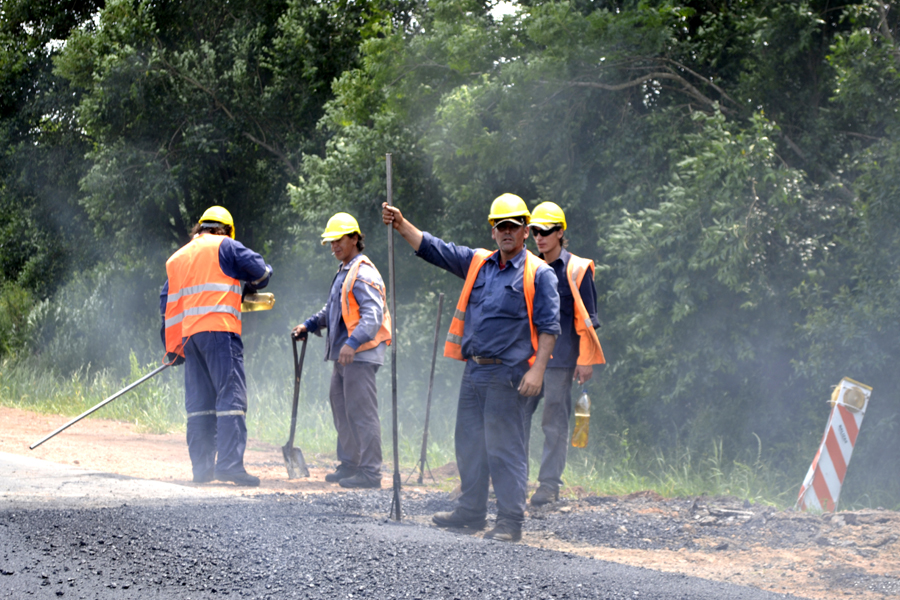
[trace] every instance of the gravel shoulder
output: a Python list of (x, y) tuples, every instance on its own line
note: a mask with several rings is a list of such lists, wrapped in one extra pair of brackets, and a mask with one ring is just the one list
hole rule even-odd
[[(534, 548), (756, 588), (760, 590), (823, 600), (844, 597), (875, 599), (900, 596), (900, 513), (881, 510), (844, 512), (815, 515), (746, 504), (735, 498), (666, 499), (647, 491), (623, 497), (601, 497), (570, 491), (569, 498), (540, 509), (530, 509), (522, 543)], [(190, 465), (183, 434), (152, 435), (136, 433), (131, 424), (93, 419), (85, 420), (31, 452), (27, 446), (68, 419), (0, 407), (0, 451), (25, 457), (18, 478), (38, 477), (28, 469), (28, 459), (40, 459), (80, 469), (75, 481), (102, 480), (109, 490), (85, 499), (75, 483), (61, 497), (0, 489), (0, 508), (59, 507), (80, 498), (98, 505), (117, 506), (128, 503), (124, 496), (190, 504), (191, 500), (274, 506), (316, 502), (338, 505), (362, 498), (387, 498), (387, 504), (360, 503), (357, 512), (383, 521), (390, 508), (390, 492), (347, 492), (323, 479), (333, 466), (333, 457), (307, 456), (312, 476), (303, 480), (288, 480), (279, 447), (251, 441), (245, 459), (249, 471), (263, 478), (259, 489), (236, 488), (230, 484), (193, 485), (190, 481)], [(430, 528), (430, 513), (453, 506), (446, 490), (453, 486), (455, 469), (450, 464), (434, 471), (438, 484), (403, 486), (404, 522)], [(142, 480), (162, 481), (166, 486), (147, 486)], [(10, 478), (0, 470), (0, 481)]]

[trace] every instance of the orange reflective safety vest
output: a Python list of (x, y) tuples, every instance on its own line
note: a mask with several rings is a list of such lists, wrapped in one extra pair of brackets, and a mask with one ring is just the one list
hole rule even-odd
[(219, 247), (226, 237), (212, 234), (201, 234), (171, 256), (166, 264), (169, 285), (165, 319), (166, 350), (183, 356), (182, 339), (199, 332), (222, 331), (241, 335), (241, 286), (240, 281), (225, 274), (219, 265)]
[[(490, 257), (497, 252), (484, 249), (477, 249), (470, 264), (462, 291), (453, 316), (444, 350), (444, 356), (465, 361), (461, 348), (465, 322), (465, 315), (470, 295), (479, 271)], [(546, 263), (526, 249), (526, 258), (523, 276), (523, 286), (531, 334), (531, 341), (534, 352), (529, 360), (529, 366), (534, 363), (538, 346), (538, 335), (533, 322), (533, 308), (535, 292), (535, 277), (539, 266)]]
[(589, 268), (593, 276), (595, 266), (592, 260), (578, 257), (570, 253), (570, 258), (567, 266), (566, 277), (574, 298), (575, 326), (576, 332), (580, 337), (579, 353), (577, 364), (582, 366), (605, 363), (605, 358), (597, 335), (579, 290), (585, 276)]
[(373, 339), (361, 345), (356, 349), (356, 353), (371, 349), (383, 342), (391, 345), (391, 316), (386, 301), (386, 295), (384, 286), (358, 278), (358, 272), (361, 264), (365, 263), (369, 265), (380, 275), (372, 262), (366, 256), (361, 256), (351, 267), (341, 287), (341, 313), (348, 332), (348, 338), (357, 327), (360, 320), (359, 306), (353, 293), (353, 285), (358, 280), (373, 287), (379, 291), (383, 305), (383, 318), (381, 326)]

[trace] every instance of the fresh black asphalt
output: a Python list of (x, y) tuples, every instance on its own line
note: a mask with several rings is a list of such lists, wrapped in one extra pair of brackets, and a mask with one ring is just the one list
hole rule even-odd
[[(389, 521), (391, 490), (302, 496), (275, 495), (199, 501), (164, 500), (102, 508), (5, 508), (0, 511), (0, 598), (125, 599), (137, 598), (190, 600), (214, 598), (421, 599), (585, 598), (643, 600), (763, 600), (793, 597), (712, 581), (630, 567), (527, 546), (485, 540), (458, 530), (441, 530), (427, 524), (427, 515), (454, 507), (444, 493), (403, 500), (404, 521)], [(583, 528), (599, 526), (586, 519)]]

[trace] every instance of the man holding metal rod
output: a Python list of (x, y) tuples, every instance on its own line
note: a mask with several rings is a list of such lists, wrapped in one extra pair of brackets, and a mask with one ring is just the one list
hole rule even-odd
[(325, 360), (334, 361), (330, 390), (330, 399), (337, 436), (338, 467), (324, 479), (346, 488), (380, 488), (382, 463), (381, 430), (377, 399), (376, 374), (383, 363), (387, 345), (391, 343), (391, 318), (385, 302), (386, 294), (382, 277), (370, 260), (363, 253), (364, 237), (355, 218), (346, 213), (337, 213), (329, 219), (322, 237), (322, 245), (330, 244), (332, 253), (341, 263), (332, 283), (328, 301), (320, 311), (292, 330), (296, 339), (304, 339), (310, 332), (321, 336), (320, 329), (327, 328)]
[[(545, 402), (542, 420), (542, 430), (545, 436), (538, 479), (539, 487), (529, 500), (533, 506), (540, 506), (558, 500), (562, 474), (566, 464), (569, 439), (569, 422), (572, 409), (571, 390), (573, 379), (581, 386), (593, 376), (593, 364), (604, 364), (605, 360), (595, 329), (599, 327), (596, 311), (596, 298), (593, 261), (576, 256), (567, 251), (568, 241), (565, 236), (567, 225), (565, 215), (561, 208), (553, 202), (543, 202), (533, 209), (529, 227), (542, 259), (548, 263), (557, 275), (560, 300), (560, 334), (544, 375), (544, 394)], [(526, 435), (530, 432), (532, 417), (541, 398), (535, 396), (529, 402), (526, 412)]]
[(241, 303), (243, 293), (252, 293), (268, 284), (272, 269), (261, 256), (236, 241), (233, 217), (224, 207), (214, 206), (205, 211), (191, 233), (192, 240), (172, 255), (165, 264), (168, 278), (160, 294), (160, 308), (163, 315), (163, 335), (169, 364), (185, 364), (185, 403), (187, 414), (187, 442), (192, 465), (194, 483), (205, 483), (215, 480), (232, 482), (240, 486), (259, 486), (260, 479), (246, 472), (243, 461), (247, 438), (246, 424), (247, 398), (241, 335)]
[(455, 434), (456, 457), (460, 473), (462, 495), (455, 511), (436, 513), (432, 519), (438, 526), (483, 529), (486, 525), (489, 482), (493, 481), (498, 507), (497, 525), (484, 538), (513, 542), (520, 540), (526, 502), (527, 462), (524, 424), (527, 398), (540, 394), (544, 372), (560, 329), (557, 279), (554, 270), (524, 248), (530, 214), (522, 198), (505, 193), (494, 200), (488, 217), (492, 237), (500, 250), (474, 249), (449, 243), (420, 230), (402, 216), (401, 210), (383, 203), (383, 222), (396, 230), (423, 259), (465, 279), (445, 347), (445, 356), (467, 361), (459, 396)]

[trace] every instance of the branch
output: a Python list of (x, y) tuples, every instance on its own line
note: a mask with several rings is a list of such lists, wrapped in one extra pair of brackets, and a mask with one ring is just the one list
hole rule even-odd
[(681, 63), (667, 58), (661, 59), (672, 64), (682, 69), (696, 77), (712, 87), (721, 95), (732, 103), (739, 104), (729, 96), (725, 91), (715, 84), (709, 79), (695, 72)]
[(891, 52), (898, 63), (900, 63), (900, 50), (896, 46), (894, 38), (888, 25), (887, 10), (884, 3), (880, 1), (875, 3), (878, 9), (881, 18), (880, 18), (878, 26), (879, 31), (889, 42), (892, 48)]
[(715, 102), (703, 94), (696, 88), (679, 75), (669, 72), (654, 72), (620, 84), (605, 84), (597, 82), (581, 82), (573, 81), (567, 82), (567, 85), (574, 87), (584, 87), (600, 89), (608, 91), (620, 91), (643, 84), (648, 81), (662, 79), (673, 80), (679, 83), (683, 86), (685, 92), (704, 104), (710, 106), (714, 106)]
[(254, 143), (262, 147), (270, 152), (280, 159), (286, 166), (292, 175), (296, 175), (296, 168), (287, 156), (287, 155), (277, 148), (266, 143), (258, 139), (250, 133), (244, 132), (241, 134)]
[[(214, 104), (224, 112), (231, 121), (236, 121), (234, 116), (223, 103), (219, 100), (214, 92), (195, 79), (183, 73), (168, 62), (160, 54), (160, 60), (166, 67), (171, 72), (180, 77), (205, 93), (213, 100)], [(259, 139), (249, 133), (243, 131), (242, 135), (263, 148), (267, 150), (281, 160), (287, 167), (291, 175), (295, 175), (297, 170), (286, 154), (277, 148)], [(254, 121), (254, 123), (263, 131), (262, 127)]]
[(232, 114), (222, 102), (220, 102), (214, 92), (195, 79), (183, 73), (172, 65), (164, 58), (160, 55), (159, 57), (161, 61), (166, 67), (169, 70), (204, 92), (211, 97), (217, 108), (223, 110), (230, 120), (234, 121), (235, 119)]

